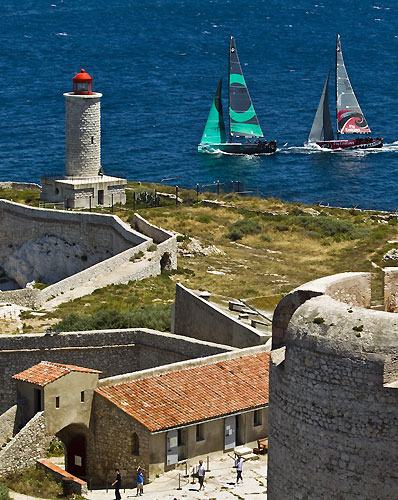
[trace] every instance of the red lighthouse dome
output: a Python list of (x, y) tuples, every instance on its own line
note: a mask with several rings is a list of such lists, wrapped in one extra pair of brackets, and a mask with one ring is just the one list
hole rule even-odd
[(92, 95), (92, 88), (93, 80), (91, 76), (87, 73), (86, 73), (84, 69), (81, 69), (81, 72), (76, 75), (73, 79), (73, 93), (79, 95)]

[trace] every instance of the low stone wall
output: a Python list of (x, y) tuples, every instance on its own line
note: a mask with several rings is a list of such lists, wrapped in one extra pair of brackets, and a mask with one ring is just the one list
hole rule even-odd
[(17, 412), (17, 405), (14, 405), (1, 415), (0, 416), (0, 449), (9, 441), (10, 441), (14, 434)]
[(388, 312), (398, 312), (398, 267), (387, 267), (383, 269), (383, 279), (384, 301), (384, 310)]
[(20, 431), (0, 452), (0, 476), (12, 471), (23, 468), (34, 467), (37, 460), (45, 455), (51, 439), (45, 432), (45, 425), (43, 412), (38, 412)]
[(148, 329), (124, 329), (120, 330), (105, 330), (101, 331), (61, 333), (57, 335), (40, 334), (0, 336), (0, 414), (14, 404), (16, 399), (16, 389), (15, 382), (11, 377), (15, 374), (43, 360), (71, 364), (101, 370), (102, 378), (152, 368), (158, 366), (190, 359), (209, 356), (227, 351), (228, 347), (208, 342), (202, 342), (194, 339)]
[[(398, 357), (398, 328), (395, 315), (358, 307), (321, 295), (307, 300), (294, 311), (285, 330), (282, 347), (273, 350), (270, 372), (269, 447), (268, 472), (268, 500), (304, 499), (309, 500), (328, 500), (332, 498), (343, 500), (389, 500), (397, 497), (397, 476), (394, 464), (398, 464), (398, 387), (392, 382), (398, 380), (398, 364), (394, 362)], [(305, 289), (313, 288), (310, 282)], [(368, 295), (364, 288), (364, 299)]]
[(61, 483), (65, 480), (70, 480), (71, 490), (74, 494), (79, 495), (83, 495), (88, 493), (87, 483), (79, 478), (67, 472), (47, 459), (39, 459), (36, 464), (37, 468), (43, 469), (46, 473), (51, 475), (56, 481)]
[(174, 333), (192, 337), (207, 341), (212, 341), (240, 348), (267, 343), (266, 342), (269, 336), (258, 330), (240, 321), (221, 310), (217, 306), (198, 296), (194, 292), (177, 283), (174, 311)]

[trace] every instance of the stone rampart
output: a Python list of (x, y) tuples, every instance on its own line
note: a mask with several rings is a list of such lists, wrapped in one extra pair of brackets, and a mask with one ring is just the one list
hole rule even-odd
[[(368, 278), (359, 274), (357, 287), (362, 293), (350, 295), (343, 289), (335, 295), (340, 299), (345, 298), (344, 302), (336, 300), (309, 284), (301, 288), (314, 294), (295, 308), (277, 343), (279, 347), (273, 350), (270, 371), (269, 449), (268, 474), (268, 499), (273, 500), (300, 499), (304, 500), (328, 500), (333, 497), (342, 500), (390, 500), (397, 497), (398, 431), (398, 362), (398, 321), (394, 315), (351, 305), (353, 296), (358, 304), (368, 302), (368, 293), (365, 287)], [(329, 278), (337, 285), (339, 276)]]
[(263, 344), (268, 340), (269, 336), (251, 326), (247, 325), (218, 308), (216, 305), (200, 297), (190, 290), (186, 288), (181, 284), (177, 284), (176, 291), (173, 322), (174, 324), (174, 333), (192, 337), (207, 341), (215, 341), (224, 344), (240, 348)]
[(151, 368), (184, 360), (207, 356), (227, 351), (228, 347), (208, 342), (201, 342), (194, 339), (147, 329), (125, 329), (123, 330), (106, 330), (100, 331), (61, 333), (57, 335), (41, 334), (0, 336), (0, 409), (0, 413), (4, 412), (15, 403), (16, 395), (15, 381), (11, 379), (13, 375), (43, 360), (76, 365), (101, 370), (102, 378)]
[[(22, 255), (29, 254), (30, 241), (37, 248), (46, 247), (53, 239), (60, 249), (65, 243), (69, 250), (75, 245), (79, 249), (74, 256), (58, 254), (55, 250), (51, 260), (48, 254), (54, 250), (47, 250), (46, 255), (37, 255), (37, 274), (44, 267), (49, 279), (52, 272), (50, 266), (56, 266), (58, 275), (62, 259), (69, 262), (62, 274), (66, 276), (41, 291), (26, 289), (0, 292), (0, 302), (9, 302), (28, 307), (40, 307), (45, 301), (58, 296), (88, 282), (107, 275), (109, 284), (126, 283), (131, 280), (138, 280), (157, 275), (164, 269), (175, 269), (177, 265), (177, 246), (176, 237), (170, 233), (149, 223), (136, 214), (133, 221), (141, 232), (136, 231), (117, 217), (103, 214), (70, 212), (33, 208), (4, 200), (0, 200), (0, 247), (0, 263), (10, 270), (8, 274), (12, 277), (12, 268), (18, 276), (18, 281), (24, 280), (18, 261), (18, 253), (24, 248)], [(130, 262), (133, 256), (140, 252), (146, 252), (151, 250), (141, 262)], [(126, 268), (124, 274), (113, 277), (112, 272), (118, 270), (126, 263), (131, 263)], [(152, 250), (153, 241), (159, 244)], [(41, 278), (31, 275), (31, 279)], [(26, 268), (31, 271), (33, 265)], [(16, 256), (13, 261), (13, 250)]]
[(34, 467), (37, 459), (45, 456), (47, 449), (52, 437), (45, 434), (45, 425), (43, 412), (38, 412), (0, 452), (0, 476), (14, 470), (30, 467)]

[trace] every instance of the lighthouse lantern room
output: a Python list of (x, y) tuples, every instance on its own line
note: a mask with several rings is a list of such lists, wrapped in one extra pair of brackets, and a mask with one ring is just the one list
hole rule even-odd
[(85, 69), (81, 69), (80, 73), (77, 74), (73, 79), (73, 93), (77, 95), (92, 95), (93, 81), (92, 77), (87, 73), (86, 74)]

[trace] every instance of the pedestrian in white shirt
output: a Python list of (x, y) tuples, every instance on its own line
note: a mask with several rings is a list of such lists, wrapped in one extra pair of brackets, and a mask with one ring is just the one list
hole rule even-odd
[(198, 471), (197, 470), (198, 475), (199, 485), (200, 485), (199, 490), (200, 491), (205, 488), (204, 485), (205, 469), (203, 465), (203, 461), (201, 460), (199, 460)]

